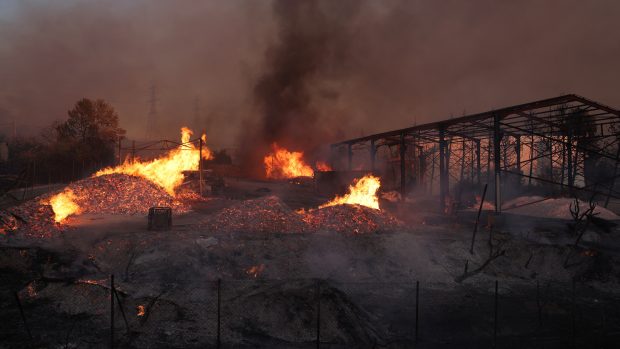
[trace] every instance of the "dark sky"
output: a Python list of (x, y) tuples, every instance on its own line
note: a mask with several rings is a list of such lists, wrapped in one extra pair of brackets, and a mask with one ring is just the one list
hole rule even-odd
[[(620, 20), (620, 1), (450, 1), (341, 1), (342, 6), (320, 5), (338, 39), (303, 82), (309, 92), (309, 104), (318, 116), (316, 122), (332, 125), (335, 130), (329, 137), (357, 136), (485, 110), (573, 92), (615, 107), (620, 107)], [(278, 21), (272, 2), (247, 0), (197, 1), (135, 0), (66, 0), (62, 1), (0, 0), (0, 123), (16, 119), (20, 134), (35, 133), (55, 120), (62, 120), (73, 103), (81, 97), (106, 99), (118, 110), (129, 137), (144, 137), (150, 84), (157, 88), (159, 126), (162, 137), (176, 137), (177, 129), (184, 124), (206, 126), (210, 143), (218, 147), (235, 147), (245, 120), (259, 118), (254, 89), (269, 63), (269, 55), (279, 39)]]

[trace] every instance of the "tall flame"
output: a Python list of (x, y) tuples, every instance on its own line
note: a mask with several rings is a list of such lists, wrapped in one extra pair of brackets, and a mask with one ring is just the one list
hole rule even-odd
[(329, 202), (318, 207), (321, 208), (332, 206), (346, 204), (355, 204), (369, 207), (375, 209), (379, 209), (379, 205), (378, 198), (376, 194), (381, 185), (379, 177), (369, 174), (355, 181), (349, 187), (349, 193), (342, 196), (338, 196)]
[[(126, 161), (119, 166), (106, 168), (97, 172), (94, 176), (99, 176), (116, 173), (138, 176), (151, 181), (164, 189), (171, 195), (175, 196), (175, 188), (181, 184), (184, 178), (183, 171), (199, 170), (199, 150), (194, 143), (190, 143), (190, 138), (193, 133), (189, 128), (183, 127), (181, 130), (181, 145), (164, 156), (150, 161), (142, 161), (136, 160)], [(201, 158), (208, 159), (212, 157), (210, 150), (203, 144)], [(201, 136), (203, 143), (206, 142), (206, 134)]]
[(76, 203), (77, 197), (72, 190), (67, 188), (62, 192), (50, 198), (49, 203), (52, 207), (53, 211), (55, 215), (54, 220), (59, 223), (63, 221), (70, 215), (75, 214), (79, 214), (81, 210), (80, 206)]
[(311, 167), (306, 164), (303, 159), (303, 152), (289, 151), (284, 148), (280, 148), (275, 142), (272, 146), (273, 152), (264, 157), (264, 162), (267, 178), (282, 179), (298, 177), (311, 177), (314, 173)]

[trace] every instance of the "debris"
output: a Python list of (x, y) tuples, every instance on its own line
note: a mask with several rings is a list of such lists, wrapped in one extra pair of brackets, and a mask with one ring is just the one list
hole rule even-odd
[(363, 234), (389, 230), (399, 227), (401, 223), (391, 215), (382, 211), (358, 205), (337, 205), (313, 210), (296, 212), (292, 210), (276, 196), (270, 196), (257, 199), (244, 201), (237, 205), (224, 209), (213, 217), (208, 218), (205, 223), (211, 230), (225, 233), (242, 232), (287, 233), (299, 233), (334, 232), (344, 234)]
[(316, 210), (312, 210), (306, 213), (303, 218), (304, 221), (308, 226), (307, 230), (315, 232), (321, 231), (342, 233), (343, 234), (365, 234), (389, 230), (393, 230), (401, 225), (400, 221), (388, 213), (382, 211), (359, 205), (344, 205), (331, 206)]
[(247, 200), (231, 207), (225, 208), (214, 216), (207, 219), (205, 225), (211, 230), (225, 233), (242, 232), (288, 233), (299, 233), (303, 231), (304, 225), (300, 215), (294, 212), (276, 196), (268, 196), (251, 200)]
[[(83, 179), (68, 185), (65, 189), (71, 190), (74, 194), (76, 203), (80, 208), (82, 213), (117, 214), (126, 215), (147, 214), (150, 206), (167, 206), (172, 207), (175, 213), (183, 213), (190, 210), (189, 206), (184, 204), (170, 195), (162, 188), (143, 178), (122, 174), (113, 174)], [(25, 237), (38, 238), (50, 237), (65, 229), (65, 225), (57, 224), (54, 220), (55, 215), (49, 203), (49, 199), (60, 192), (56, 191), (34, 199), (5, 211), (0, 211), (0, 229), (7, 232), (23, 233)]]

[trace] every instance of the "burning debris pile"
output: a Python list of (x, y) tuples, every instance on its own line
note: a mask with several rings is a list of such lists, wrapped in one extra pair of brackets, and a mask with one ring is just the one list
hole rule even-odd
[(150, 206), (169, 206), (174, 208), (175, 212), (187, 212), (188, 209), (162, 188), (143, 178), (124, 174), (110, 174), (81, 180), (71, 184), (64, 190), (73, 192), (74, 201), (80, 208), (80, 213), (96, 213), (130, 215), (141, 214), (147, 214)]
[(192, 131), (184, 126), (181, 130), (181, 143), (177, 148), (170, 151), (165, 155), (150, 161), (142, 161), (135, 159), (126, 162), (119, 166), (102, 169), (96, 173), (94, 177), (74, 183), (67, 187), (63, 191), (45, 199), (44, 202), (52, 207), (55, 221), (59, 223), (65, 220), (68, 216), (87, 212), (100, 213), (127, 214), (146, 213), (150, 206), (174, 206), (176, 212), (188, 211), (182, 207), (179, 202), (174, 200), (176, 188), (184, 181), (184, 171), (195, 170), (199, 168), (200, 159), (211, 159), (211, 151), (203, 145), (206, 140), (206, 134), (201, 135), (199, 149), (190, 139)]
[(50, 237), (56, 232), (62, 230), (62, 226), (54, 223), (61, 222), (72, 214), (85, 213), (96, 213), (130, 215), (141, 214), (147, 214), (150, 206), (169, 206), (174, 208), (175, 212), (186, 212), (190, 209), (170, 195), (162, 188), (143, 178), (122, 174), (113, 174), (89, 178), (72, 183), (61, 192), (47, 195), (42, 198), (34, 199), (0, 214), (4, 231), (11, 232), (23, 229), (24, 235), (30, 237)]
[(276, 196), (268, 196), (262, 198), (244, 201), (234, 206), (224, 209), (213, 217), (208, 219), (205, 223), (210, 230), (226, 233), (243, 232), (285, 233), (299, 233), (304, 231), (304, 223), (299, 215), (292, 210)]
[(306, 224), (306, 229), (315, 232), (334, 232), (342, 234), (353, 234), (351, 235), (364, 234), (393, 230), (400, 227), (401, 223), (393, 216), (385, 212), (359, 205), (354, 205), (347, 204), (343, 205), (337, 205), (309, 211), (303, 215), (303, 220)]
[(356, 204), (338, 204), (323, 208), (306, 211), (300, 211), (296, 212), (291, 209), (275, 195), (262, 198), (244, 201), (237, 205), (227, 208), (205, 220), (204, 224), (211, 230), (229, 234), (237, 232), (260, 233), (301, 233), (334, 232), (342, 234), (364, 234), (397, 229), (401, 224), (395, 217), (385, 212)]
[(35, 199), (6, 211), (0, 211), (0, 231), (4, 234), (22, 233), (26, 238), (47, 238), (51, 237), (64, 228), (54, 223), (54, 213), (50, 205), (41, 204), (39, 200)]

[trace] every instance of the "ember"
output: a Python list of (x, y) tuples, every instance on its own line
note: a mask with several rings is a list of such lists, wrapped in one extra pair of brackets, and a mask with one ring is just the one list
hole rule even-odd
[(256, 278), (264, 271), (265, 267), (265, 265), (264, 264), (260, 264), (258, 265), (252, 266), (246, 269), (246, 274), (254, 278)]
[(319, 208), (323, 208), (331, 206), (346, 204), (352, 204), (361, 205), (379, 210), (379, 205), (378, 198), (376, 194), (381, 184), (379, 178), (369, 174), (356, 181), (351, 185), (349, 187), (349, 193), (341, 197), (337, 197), (331, 201), (319, 207)]
[(303, 152), (289, 151), (287, 149), (281, 148), (276, 144), (272, 144), (273, 152), (264, 157), (264, 161), (267, 178), (280, 179), (284, 179), (298, 177), (312, 177), (314, 173), (311, 167), (306, 164), (303, 159)]
[[(183, 183), (184, 178), (183, 171), (199, 170), (199, 156), (205, 159), (210, 159), (212, 156), (210, 150), (205, 146), (202, 147), (202, 154), (199, 154), (200, 150), (189, 140), (193, 132), (184, 126), (181, 130), (181, 145), (176, 149), (169, 152), (166, 156), (149, 161), (127, 161), (119, 166), (111, 168), (106, 168), (97, 172), (94, 176), (100, 176), (110, 174), (119, 173), (141, 177), (153, 182), (166, 190), (168, 194), (174, 196), (176, 187)], [(206, 134), (201, 136), (202, 141), (206, 142)]]

